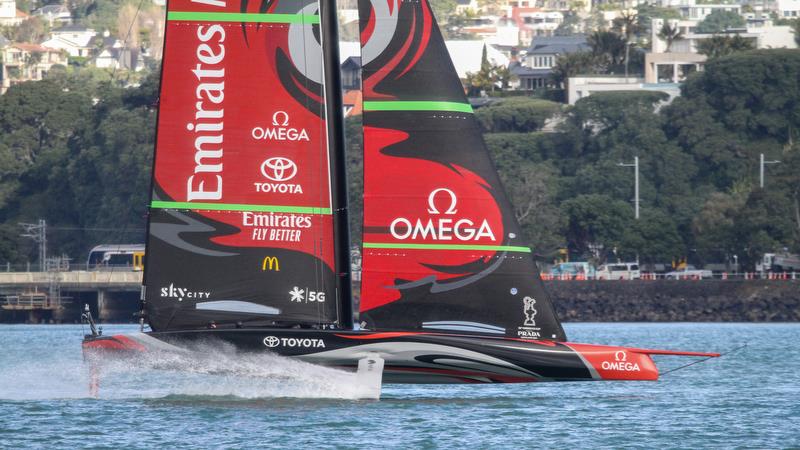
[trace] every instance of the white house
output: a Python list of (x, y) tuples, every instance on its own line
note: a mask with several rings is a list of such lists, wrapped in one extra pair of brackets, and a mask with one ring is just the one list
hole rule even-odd
[(68, 8), (64, 5), (53, 4), (44, 6), (33, 11), (33, 14), (40, 17), (44, 20), (48, 22), (51, 27), (58, 25), (69, 25), (72, 21), (72, 17)]
[(42, 43), (43, 46), (64, 50), (72, 57), (90, 57), (94, 49), (91, 43), (93, 39), (97, 34), (96, 30), (77, 25), (69, 25), (55, 29), (50, 32), (50, 39)]
[(26, 13), (17, 9), (16, 4), (16, 0), (0, 0), (0, 25), (9, 26), (13, 26), (18, 25), (27, 19), (30, 16)]
[(800, 18), (800, 0), (777, 0), (776, 11), (779, 17), (788, 19), (795, 18)]

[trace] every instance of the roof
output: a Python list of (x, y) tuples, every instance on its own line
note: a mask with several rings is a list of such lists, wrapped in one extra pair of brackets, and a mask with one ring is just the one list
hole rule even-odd
[(53, 5), (47, 5), (37, 9), (34, 12), (34, 14), (40, 15), (44, 15), (53, 14), (51, 15), (59, 14), (64, 12), (69, 13), (69, 9), (66, 6), (58, 4)]
[(56, 49), (49, 48), (38, 44), (28, 43), (15, 43), (10, 46), (27, 52), (40, 52), (55, 51), (59, 51)]
[(527, 51), (527, 55), (536, 54), (566, 54), (589, 50), (590, 48), (586, 40), (586, 35), (572, 35), (566, 36), (534, 37), (531, 45)]
[(348, 68), (359, 69), (361, 66), (361, 57), (359, 56), (349, 56), (341, 65), (342, 68)]
[(94, 30), (81, 25), (67, 25), (51, 30), (51, 33), (56, 33), (77, 32), (94, 32)]
[(552, 69), (535, 69), (528, 67), (520, 65), (516, 65), (511, 67), (510, 68), (510, 72), (518, 77), (537, 77), (548, 76), (553, 73)]
[(468, 72), (474, 73), (480, 71), (483, 48), (486, 47), (487, 51), (487, 58), (490, 63), (501, 66), (507, 66), (509, 62), (509, 58), (492, 46), (492, 45), (480, 40), (450, 40), (445, 42), (449, 54), (452, 60), (459, 77), (465, 79)]

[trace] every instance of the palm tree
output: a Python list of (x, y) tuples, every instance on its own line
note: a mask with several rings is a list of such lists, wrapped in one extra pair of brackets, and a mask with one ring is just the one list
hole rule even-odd
[(632, 37), (637, 34), (640, 30), (638, 22), (638, 17), (636, 13), (631, 14), (626, 12), (622, 12), (624, 13), (613, 20), (613, 27), (624, 36), (625, 50), (625, 77), (628, 78), (629, 57), (629, 53)]
[(676, 24), (672, 26), (669, 22), (665, 21), (660, 30), (658, 34), (659, 38), (666, 41), (667, 45), (666, 52), (670, 52), (671, 45), (677, 40), (682, 39), (684, 36)]
[(622, 60), (626, 45), (623, 37), (613, 32), (612, 31), (596, 31), (587, 37), (587, 42), (591, 48), (592, 52), (595, 56), (607, 58), (611, 65), (616, 65)]
[(697, 52), (706, 55), (709, 60), (728, 55), (737, 52), (739, 52), (756, 49), (753, 40), (744, 38), (738, 35), (732, 37), (721, 35), (715, 35), (710, 38), (701, 40), (697, 44)]

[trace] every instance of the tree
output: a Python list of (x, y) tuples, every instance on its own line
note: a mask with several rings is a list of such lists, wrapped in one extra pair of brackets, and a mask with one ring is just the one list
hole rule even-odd
[(476, 118), (484, 130), (488, 132), (524, 132), (537, 131), (543, 126), (545, 121), (560, 111), (560, 104), (545, 100), (522, 97), (510, 97), (493, 104), (477, 109), (475, 113)]
[(755, 140), (767, 138), (775, 140), (778, 145), (791, 145), (795, 140), (800, 124), (800, 110), (797, 106), (800, 102), (800, 51), (785, 49), (774, 49), (740, 53), (710, 61), (701, 76), (689, 80), (684, 87), (684, 94), (707, 102), (714, 111), (714, 116), (724, 124), (729, 132)]
[(792, 29), (793, 34), (794, 32), (794, 39), (797, 45), (800, 46), (800, 19), (796, 19), (791, 23)]
[(637, 12), (637, 20), (639, 27), (640, 36), (649, 36), (651, 31), (651, 22), (653, 18), (658, 18), (666, 20), (680, 20), (681, 18), (680, 12), (676, 8), (658, 7), (651, 3), (640, 3), (636, 8)]
[(638, 21), (636, 15), (624, 11), (620, 16), (616, 17), (613, 21), (613, 29), (622, 36), (624, 37), (625, 53), (624, 62), (625, 60), (625, 77), (628, 77), (630, 54), (630, 47), (632, 43), (632, 39), (639, 31)]
[(568, 78), (582, 74), (605, 73), (608, 67), (607, 61), (590, 52), (577, 52), (561, 55), (557, 58), (553, 67), (551, 78), (556, 86), (563, 89), (567, 89)]
[(711, 13), (702, 21), (696, 26), (696, 32), (701, 33), (720, 33), (732, 28), (743, 28), (746, 24), (745, 20), (736, 12), (717, 9)]
[(564, 19), (558, 26), (554, 32), (554, 35), (559, 36), (570, 36), (576, 34), (580, 29), (580, 17), (577, 11), (571, 9), (564, 14)]
[(678, 27), (677, 24), (673, 25), (669, 22), (665, 21), (662, 26), (658, 34), (659, 38), (666, 41), (667, 45), (666, 52), (670, 52), (671, 47), (674, 42), (683, 38), (683, 34)]
[(626, 46), (624, 38), (616, 33), (609, 31), (604, 31), (596, 31), (587, 37), (587, 42), (592, 50), (592, 54), (599, 58), (603, 58), (611, 65), (618, 65), (624, 58)]
[(706, 39), (700, 40), (697, 45), (697, 49), (698, 53), (706, 55), (709, 60), (739, 52), (747, 51), (755, 49), (755, 44), (752, 39), (747, 38), (743, 38), (737, 34), (732, 37), (723, 35), (716, 35)]
[(580, 195), (565, 201), (561, 205), (561, 209), (566, 219), (566, 238), (569, 248), (572, 252), (588, 255), (592, 253), (592, 248), (602, 248), (601, 259), (604, 259), (606, 255), (621, 245), (621, 240), (628, 221), (632, 220), (633, 212), (629, 204), (601, 194), (590, 194), (588, 195)]
[(514, 214), (521, 227), (527, 241), (540, 254), (554, 254), (558, 248), (563, 245), (563, 239), (560, 233), (564, 225), (564, 219), (554, 200), (557, 188), (557, 171), (552, 166), (545, 164), (535, 164), (528, 161), (524, 161), (501, 172), (502, 182), (514, 208)]

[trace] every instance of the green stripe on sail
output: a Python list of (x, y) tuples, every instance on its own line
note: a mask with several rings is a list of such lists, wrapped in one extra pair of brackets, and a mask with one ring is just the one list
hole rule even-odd
[(434, 250), (452, 250), (505, 251), (514, 252), (531, 253), (530, 247), (518, 246), (494, 245), (472, 245), (450, 244), (431, 244), (409, 243), (378, 243), (364, 242), (362, 247), (367, 248), (398, 249), (411, 249)]
[(437, 101), (363, 101), (363, 109), (367, 111), (447, 111), (467, 113), (474, 113), (470, 104), (464, 103)]
[(293, 206), (269, 205), (234, 204), (218, 203), (184, 202), (160, 201), (155, 200), (151, 202), (151, 208), (162, 209), (178, 209), (201, 210), (228, 211), (270, 212), (295, 213), (305, 214), (332, 215), (331, 208)]
[(320, 24), (320, 19), (318, 15), (301, 14), (259, 13), (208, 12), (177, 11), (169, 11), (166, 18), (171, 21), (192, 21), (215, 22), (238, 22), (261, 23), (312, 24)]

